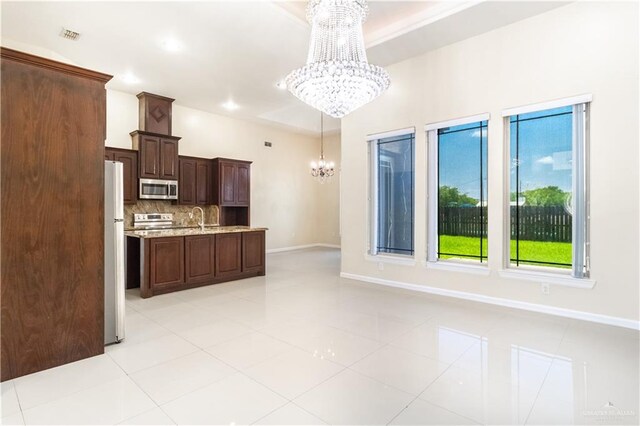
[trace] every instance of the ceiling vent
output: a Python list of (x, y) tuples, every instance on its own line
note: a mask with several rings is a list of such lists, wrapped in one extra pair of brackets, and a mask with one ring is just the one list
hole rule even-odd
[(80, 33), (66, 28), (62, 28), (62, 30), (60, 34), (60, 36), (66, 39), (74, 41), (78, 40), (80, 36)]

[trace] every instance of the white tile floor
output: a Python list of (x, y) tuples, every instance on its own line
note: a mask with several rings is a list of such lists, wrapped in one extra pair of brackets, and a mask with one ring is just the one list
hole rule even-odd
[(127, 293), (127, 338), (123, 343), (107, 347), (106, 354), (2, 383), (2, 424), (487, 424), (639, 424), (639, 334), (633, 331), (413, 293), (338, 278), (339, 252), (328, 248), (268, 255), (268, 276), (185, 291), (143, 300), (133, 290)]

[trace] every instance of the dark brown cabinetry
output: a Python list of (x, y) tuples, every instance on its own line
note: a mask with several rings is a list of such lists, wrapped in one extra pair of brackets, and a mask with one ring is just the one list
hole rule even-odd
[(138, 163), (138, 155), (137, 151), (114, 148), (105, 148), (105, 160), (117, 161), (123, 163), (123, 186), (124, 204), (135, 204), (137, 201), (137, 185)]
[(228, 206), (236, 207), (234, 206), (248, 207), (250, 200), (250, 166), (251, 162), (245, 161), (219, 158), (215, 158), (212, 162), (213, 166), (213, 202), (221, 207)]
[(240, 161), (237, 165), (237, 172), (235, 194), (236, 206), (241, 206), (248, 207), (250, 202), (250, 164), (246, 163), (240, 163)]
[(249, 226), (250, 210), (250, 166), (251, 162), (247, 161), (227, 159), (223, 158), (217, 158), (212, 161), (213, 184), (212, 193), (212, 202), (220, 207), (219, 216), (220, 224), (224, 226), (231, 226), (236, 225)]
[(139, 131), (135, 131), (130, 133), (133, 139), (133, 149), (138, 151), (139, 155), (138, 161), (139, 165), (139, 177), (153, 179), (178, 180), (178, 145), (179, 137), (161, 135)]
[(178, 182), (179, 188), (178, 193), (178, 204), (192, 205), (196, 205), (196, 165), (197, 161), (195, 159), (187, 157), (179, 157), (179, 178)]
[(160, 294), (206, 285), (256, 276), (265, 275), (266, 268), (265, 259), (265, 231), (227, 232), (212, 234), (191, 235), (182, 237), (141, 238), (127, 237), (127, 250), (133, 250), (140, 253), (140, 261), (136, 261), (136, 256), (127, 256), (127, 288), (136, 287), (139, 281), (141, 297), (146, 298)]
[(211, 160), (199, 159), (196, 163), (196, 204), (210, 204), (212, 196), (212, 167)]
[(137, 96), (139, 100), (139, 129), (148, 132), (165, 135), (171, 135), (172, 113), (172, 104), (174, 99), (145, 92), (141, 92)]
[(242, 271), (242, 233), (224, 233), (216, 235), (216, 277), (222, 278), (239, 275)]
[(242, 272), (262, 272), (264, 275), (265, 265), (265, 232), (245, 232), (241, 234), (242, 236)]
[(1, 164), (1, 261), (1, 377), (3, 381), (104, 353), (104, 175), (106, 120), (106, 99), (105, 84), (111, 76), (8, 49), (2, 48), (0, 56)]
[(158, 238), (150, 239), (149, 244), (149, 279), (151, 287), (156, 289), (158, 288), (174, 286), (184, 283), (185, 274), (184, 267), (184, 237), (169, 237), (167, 238)]
[(192, 157), (185, 157), (181, 156), (179, 159), (180, 176), (179, 181), (179, 204), (194, 205), (204, 205), (211, 204), (211, 188), (212, 184), (211, 167), (211, 160)]
[(215, 235), (199, 235), (195, 236), (188, 236), (184, 238), (185, 244), (185, 280), (187, 284), (205, 282), (214, 280), (215, 274)]

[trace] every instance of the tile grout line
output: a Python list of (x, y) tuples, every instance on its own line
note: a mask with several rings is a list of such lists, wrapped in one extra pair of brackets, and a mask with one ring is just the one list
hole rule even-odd
[(565, 327), (563, 331), (562, 337), (559, 342), (554, 352), (552, 361), (549, 365), (549, 367), (546, 372), (545, 376), (539, 388), (535, 398), (531, 407), (522, 425), (527, 425), (529, 420), (538, 400), (540, 395), (549, 375), (552, 368), (555, 362), (558, 357), (558, 353), (563, 343), (571, 323), (569, 321)]
[[(141, 387), (124, 369), (123, 367), (119, 365), (116, 361), (112, 359), (112, 360), (124, 373), (129, 380), (143, 393), (147, 396), (152, 403), (156, 405), (156, 408), (159, 408), (173, 423), (177, 425), (177, 422), (163, 410), (161, 406), (143, 389)], [(151, 409), (144, 412), (135, 415), (123, 420), (118, 423), (120, 423), (137, 416), (153, 410)]]
[[(453, 361), (435, 378), (421, 391), (399, 412), (386, 424), (388, 425), (391, 423), (414, 402), (419, 399), (423, 401), (443, 409), (447, 411), (467, 419), (471, 420), (475, 423), (478, 423), (474, 420), (468, 418), (468, 417), (441, 406), (430, 401), (420, 399), (420, 396), (451, 368), (454, 364), (466, 354), (475, 344), (472, 344), (466, 349)], [(425, 358), (432, 359), (427, 357)]]

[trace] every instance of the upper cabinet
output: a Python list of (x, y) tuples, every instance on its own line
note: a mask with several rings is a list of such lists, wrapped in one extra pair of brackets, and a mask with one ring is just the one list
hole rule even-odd
[(123, 186), (124, 204), (135, 204), (137, 201), (137, 185), (138, 163), (138, 154), (136, 151), (123, 149), (106, 147), (105, 150), (105, 160), (109, 160), (121, 162), (123, 165)]
[(141, 92), (137, 96), (139, 100), (139, 130), (146, 132), (154, 133), (162, 135), (172, 135), (172, 104), (174, 99), (145, 92)]
[(174, 180), (178, 180), (178, 145), (179, 137), (162, 135), (141, 131), (135, 131), (131, 133), (133, 140), (133, 149), (138, 151), (139, 155), (138, 161), (139, 165), (139, 177), (144, 178)]
[(211, 160), (200, 158), (179, 156), (179, 204), (194, 205), (204, 205), (211, 204), (211, 196), (212, 176), (211, 171), (212, 167)]
[(248, 207), (250, 203), (250, 166), (251, 162), (247, 161), (219, 158), (217, 158), (212, 161), (213, 167), (213, 203), (222, 206), (229, 206)]

